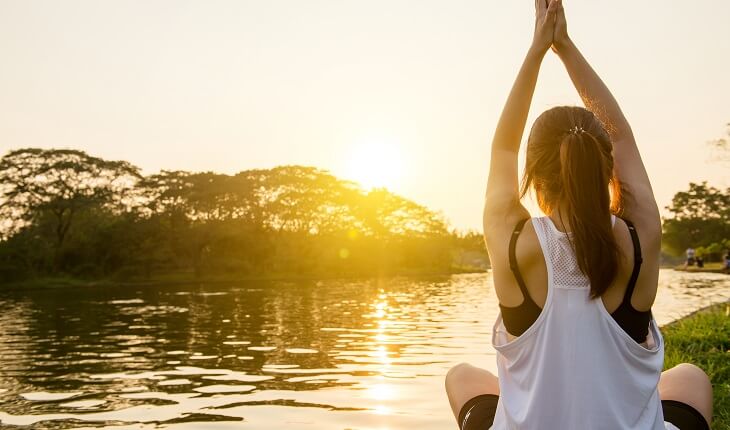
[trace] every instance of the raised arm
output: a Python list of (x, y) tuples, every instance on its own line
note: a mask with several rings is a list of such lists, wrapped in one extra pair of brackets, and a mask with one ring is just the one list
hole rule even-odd
[(648, 175), (644, 166), (629, 123), (612, 94), (584, 57), (568, 35), (565, 15), (561, 0), (559, 0), (553, 48), (564, 64), (573, 83), (585, 105), (605, 126), (613, 143), (614, 153), (614, 170), (622, 190), (622, 204), (624, 215), (644, 230), (659, 238), (661, 231), (660, 216)]
[(517, 157), (541, 64), (545, 54), (552, 44), (557, 8), (557, 0), (552, 0), (549, 5), (546, 0), (536, 0), (536, 21), (533, 41), (514, 83), (498, 123), (492, 143), (490, 164), (484, 210), (484, 223), (485, 231), (497, 228), (504, 228), (504, 223), (510, 223), (515, 217), (526, 216), (527, 212), (520, 203), (518, 186)]

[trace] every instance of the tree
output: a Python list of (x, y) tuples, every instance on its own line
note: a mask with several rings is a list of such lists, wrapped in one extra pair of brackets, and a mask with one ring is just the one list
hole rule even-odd
[(730, 238), (730, 188), (724, 191), (707, 185), (707, 181), (700, 184), (690, 183), (689, 190), (675, 194), (671, 205), (666, 208), (674, 215), (664, 221), (664, 231), (663, 242), (670, 254), (679, 255), (688, 247), (706, 247)]
[(11, 151), (0, 160), (0, 214), (4, 219), (8, 220), (2, 233), (5, 238), (27, 225), (47, 219), (46, 215), (51, 215), (54, 234), (54, 269), (59, 269), (61, 254), (64, 243), (78, 213), (87, 208), (101, 206), (117, 211), (121, 211), (133, 204), (129, 199), (128, 191), (131, 191), (140, 175), (138, 168), (125, 161), (109, 161), (89, 155), (80, 150), (27, 148)]
[(103, 160), (75, 150), (46, 150), (30, 148), (9, 152), (0, 162), (0, 220), (7, 220), (0, 239), (0, 279), (61, 274), (89, 278), (112, 277), (128, 279), (157, 274), (235, 275), (240, 274), (370, 274), (400, 270), (442, 270), (450, 268), (455, 243), (441, 215), (383, 188), (366, 192), (353, 182), (340, 179), (321, 169), (295, 165), (243, 171), (233, 175), (204, 172), (164, 171), (144, 177), (128, 162)]

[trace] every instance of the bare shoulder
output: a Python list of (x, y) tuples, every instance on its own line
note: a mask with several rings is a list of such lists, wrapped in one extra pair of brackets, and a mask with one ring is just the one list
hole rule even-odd
[(542, 252), (535, 231), (531, 222), (529, 212), (524, 210), (515, 212), (496, 220), (485, 219), (485, 237), (490, 258), (494, 287), (500, 304), (511, 307), (517, 306), (523, 302), (523, 296), (509, 265), (509, 247), (515, 228), (520, 221), (528, 219), (516, 240), (516, 258), (519, 264), (520, 271), (528, 284), (532, 284), (530, 275), (536, 262), (542, 261)]
[(662, 230), (660, 213), (650, 185), (647, 178), (646, 183), (632, 186), (625, 182), (621, 183), (622, 202), (623, 210), (622, 217), (632, 222), (634, 225), (642, 243), (642, 248), (649, 252), (660, 252)]
[[(631, 219), (626, 217), (633, 225), (636, 232), (641, 259), (639, 274), (631, 301), (632, 306), (639, 311), (646, 311), (650, 309), (656, 297), (659, 273), (661, 236), (661, 226), (654, 223), (651, 219), (640, 218)], [(618, 219), (614, 229), (616, 240), (622, 255), (619, 273), (616, 280), (623, 284), (627, 282), (634, 268), (634, 246), (629, 227), (622, 219)]]
[(659, 255), (661, 248), (661, 242), (662, 232), (661, 219), (656, 205), (652, 202), (643, 207), (636, 208), (625, 215), (625, 218), (632, 222), (639, 238), (641, 243), (642, 253), (645, 257), (649, 257), (653, 254)]

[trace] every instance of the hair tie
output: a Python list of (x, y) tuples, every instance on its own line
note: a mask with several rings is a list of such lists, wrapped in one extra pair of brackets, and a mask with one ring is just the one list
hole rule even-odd
[(574, 134), (576, 135), (581, 134), (586, 132), (582, 126), (579, 126), (577, 125), (569, 129), (569, 133)]

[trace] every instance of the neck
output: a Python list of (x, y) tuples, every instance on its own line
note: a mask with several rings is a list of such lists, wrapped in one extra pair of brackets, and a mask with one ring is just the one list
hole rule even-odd
[(570, 212), (565, 205), (561, 205), (561, 206), (548, 215), (558, 230), (566, 233), (570, 233), (570, 227), (569, 222), (570, 216)]

